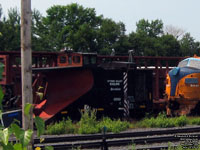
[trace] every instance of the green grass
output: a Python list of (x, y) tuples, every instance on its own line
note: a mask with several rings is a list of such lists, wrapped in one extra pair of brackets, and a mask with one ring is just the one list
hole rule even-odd
[(46, 127), (46, 134), (52, 135), (57, 134), (74, 134), (76, 131), (77, 130), (75, 125), (73, 124), (71, 119), (69, 117), (67, 120), (63, 119), (62, 121), (54, 123), (51, 124)]
[(156, 117), (146, 118), (145, 118), (142, 120), (137, 122), (133, 127), (136, 128), (164, 128), (175, 127), (179, 127), (187, 125), (189, 121), (188, 120), (186, 116), (175, 117), (173, 118), (168, 118), (165, 114), (161, 113)]
[(188, 125), (200, 125), (200, 117), (189, 117), (183, 116), (175, 117), (171, 118), (166, 116), (164, 113), (160, 113), (157, 117), (146, 117), (143, 119), (139, 121), (130, 122), (124, 121), (119, 120), (121, 119), (115, 120), (107, 117), (103, 117), (101, 120), (97, 120), (96, 115), (96, 110), (92, 109), (94, 110), (84, 111), (86, 112), (81, 112), (81, 118), (79, 122), (75, 123), (74, 124), (70, 118), (66, 119), (68, 120), (63, 119), (62, 121), (51, 124), (46, 127), (46, 134), (51, 134), (49, 135), (56, 134), (69, 134), (67, 133), (76, 134), (87, 134), (102, 133), (103, 128), (106, 127), (106, 132), (109, 132), (118, 133), (122, 131), (126, 130), (130, 128), (163, 128), (176, 127), (180, 127)]
[(106, 127), (106, 132), (109, 132), (118, 133), (127, 129), (130, 128), (131, 124), (129, 122), (125, 121), (121, 121), (120, 119), (116, 120), (111, 119), (107, 117), (102, 118), (101, 120), (97, 120), (96, 117), (96, 111), (94, 108), (93, 110), (85, 111), (86, 112), (81, 112), (81, 117), (80, 121), (76, 123), (72, 123), (72, 121), (69, 117), (67, 120), (63, 119), (62, 121), (54, 123), (51, 124), (46, 127), (46, 134), (52, 135), (59, 134), (65, 134), (69, 133), (74, 134), (88, 134), (101, 133), (104, 127)]

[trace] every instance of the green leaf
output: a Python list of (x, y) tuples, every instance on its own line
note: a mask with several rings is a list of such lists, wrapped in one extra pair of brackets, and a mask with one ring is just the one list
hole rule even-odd
[(6, 144), (8, 145), (4, 145), (3, 143), (2, 147), (3, 145), (3, 150), (14, 150), (13, 145), (10, 143)]
[(28, 146), (28, 145), (31, 140), (33, 132), (31, 129), (29, 129), (24, 132), (23, 145), (24, 147)]
[(21, 136), (22, 137), (24, 133), (23, 129), (20, 128), (17, 124), (13, 123), (12, 125), (11, 123), (11, 128), (12, 132), (16, 137), (18, 140), (21, 140)]
[(0, 135), (1, 141), (2, 141), (4, 145), (8, 145), (9, 135), (10, 137), (9, 130), (8, 128), (3, 129), (5, 130), (0, 130)]
[(25, 115), (29, 118), (30, 118), (30, 110), (32, 106), (32, 104), (27, 103), (25, 106), (24, 111)]
[(1, 85), (0, 88), (0, 109), (3, 110), (2, 103), (4, 95)]
[(45, 150), (53, 150), (55, 149), (51, 146), (45, 146)]
[(40, 135), (44, 133), (45, 131), (45, 124), (43, 119), (37, 116), (35, 118), (35, 123), (37, 130), (37, 136), (40, 137)]
[(17, 143), (15, 144), (14, 144), (13, 148), (14, 146), (14, 150), (23, 150), (23, 148), (21, 143)]
[(13, 122), (14, 123), (20, 124), (20, 121), (16, 119), (14, 119)]

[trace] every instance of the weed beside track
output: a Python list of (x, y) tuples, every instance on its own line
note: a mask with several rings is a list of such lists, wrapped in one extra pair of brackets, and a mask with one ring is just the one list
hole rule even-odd
[(96, 111), (94, 110), (88, 110), (90, 111), (81, 112), (81, 117), (80, 121), (73, 123), (73, 122), (70, 118), (66, 119), (61, 120), (63, 121), (53, 123), (47, 126), (46, 129), (46, 134), (50, 135), (61, 134), (88, 134), (101, 133), (103, 128), (108, 132), (118, 133), (125, 130), (135, 128), (161, 128), (178, 127), (182, 127), (188, 125), (200, 125), (200, 117), (190, 117), (182, 116), (176, 117), (170, 118), (172, 117), (167, 117), (165, 114), (161, 113), (156, 117), (145, 117), (144, 119), (137, 121), (127, 122), (129, 121), (122, 121), (119, 119), (114, 120), (110, 118), (106, 117), (101, 118), (103, 119), (97, 120), (96, 115)]

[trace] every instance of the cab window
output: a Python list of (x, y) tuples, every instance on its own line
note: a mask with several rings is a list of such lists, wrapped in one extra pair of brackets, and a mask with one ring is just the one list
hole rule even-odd
[(188, 60), (184, 60), (180, 62), (179, 61), (178, 67), (186, 67), (188, 63)]
[(80, 63), (80, 56), (73, 56), (73, 63), (78, 64)]
[(61, 56), (59, 61), (61, 62), (59, 63), (66, 63), (66, 56)]
[(189, 65), (187, 66), (195, 68), (200, 69), (200, 61), (198, 60), (190, 60), (189, 63)]

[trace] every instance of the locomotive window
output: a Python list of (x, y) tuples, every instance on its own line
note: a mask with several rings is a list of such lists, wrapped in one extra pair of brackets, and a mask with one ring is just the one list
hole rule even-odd
[(190, 60), (189, 65), (191, 67), (197, 68), (200, 69), (200, 61), (196, 60)]
[(61, 56), (59, 61), (61, 62), (59, 63), (66, 63), (66, 56)]
[(183, 67), (187, 66), (188, 62), (188, 60), (184, 60), (180, 62), (179, 61), (178, 67)]
[(79, 62), (80, 64), (80, 56), (73, 56), (73, 62), (78, 64)]

